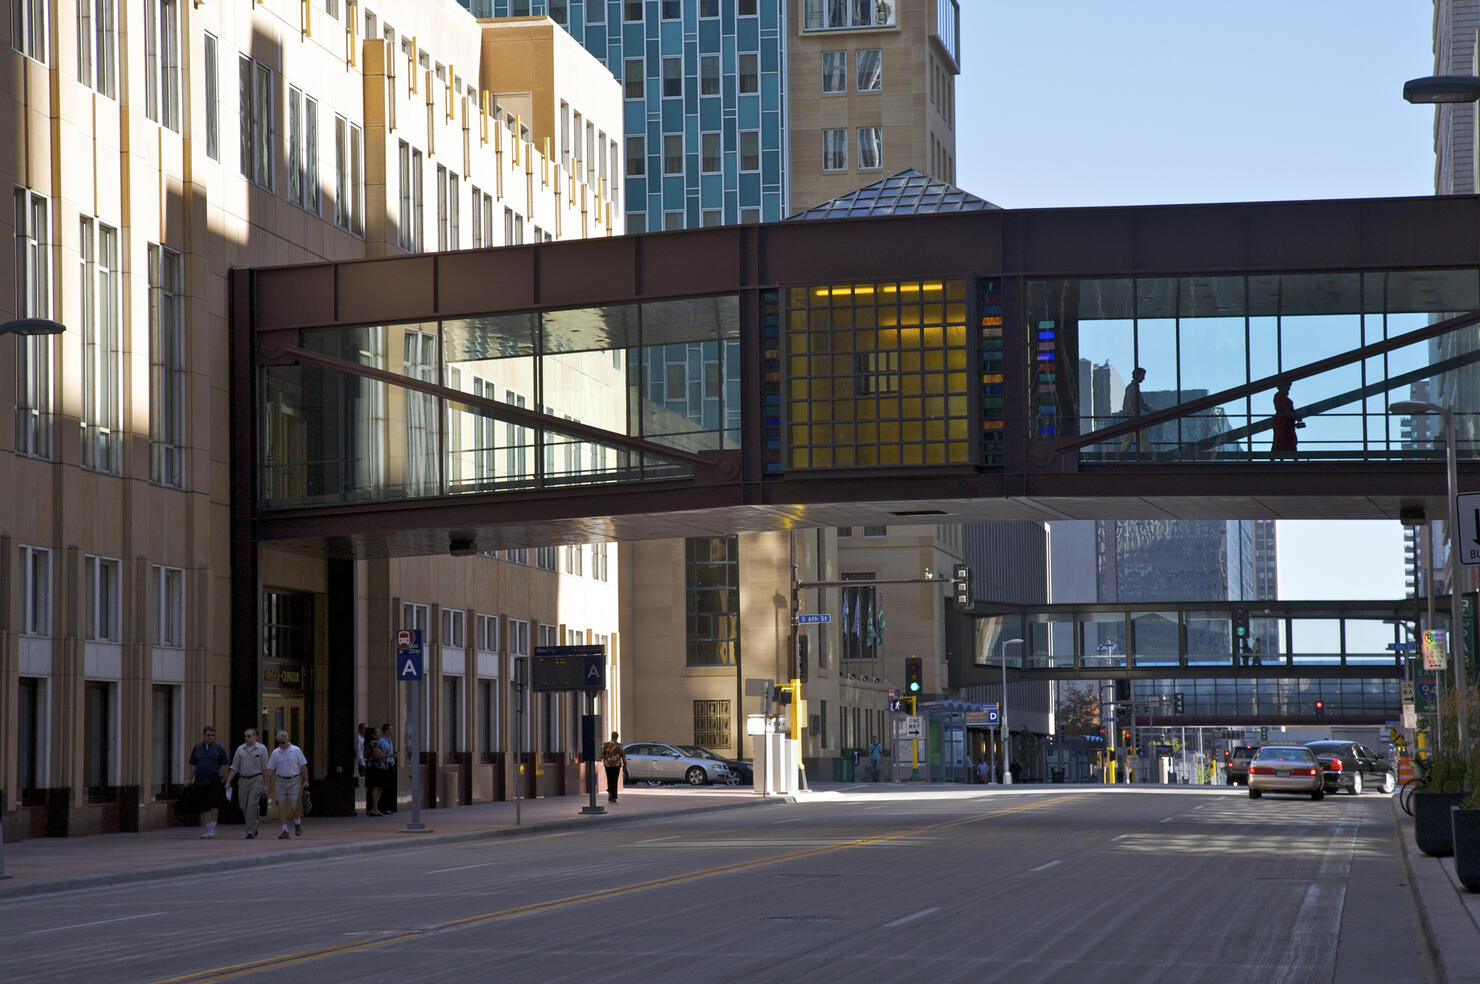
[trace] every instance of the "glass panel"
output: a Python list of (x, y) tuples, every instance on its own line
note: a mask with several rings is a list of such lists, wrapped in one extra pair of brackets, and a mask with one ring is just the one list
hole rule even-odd
[(1178, 665), (1180, 661), (1180, 627), (1176, 611), (1159, 612), (1137, 612), (1132, 615), (1135, 665), (1140, 666)]
[(1187, 659), (1189, 665), (1231, 665), (1232, 649), (1232, 624), (1228, 613), (1204, 612), (1189, 612), (1185, 614)]
[(1127, 646), (1125, 614), (1117, 612), (1104, 613), (1088, 613), (1081, 616), (1084, 652), (1083, 665), (1096, 667), (1125, 666)]

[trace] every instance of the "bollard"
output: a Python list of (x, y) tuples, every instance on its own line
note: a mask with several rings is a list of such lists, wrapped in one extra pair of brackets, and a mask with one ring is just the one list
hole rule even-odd
[(12, 876), (5, 871), (4, 856), (3, 824), (0, 824), (0, 880), (10, 879)]

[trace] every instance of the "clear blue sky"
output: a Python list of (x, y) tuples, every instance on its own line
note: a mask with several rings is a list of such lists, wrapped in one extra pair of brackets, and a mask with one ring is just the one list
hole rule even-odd
[[(1403, 81), (1433, 73), (1432, 3), (1421, 0), (1242, 0), (1238, 3), (1159, 0), (1113, 3), (1097, 0), (961, 0), (963, 72), (957, 90), (957, 184), (1005, 208), (1431, 195), (1434, 188), (1433, 111), (1402, 100)], [(1280, 595), (1291, 599), (1403, 597), (1401, 530), (1397, 523), (1280, 523)]]

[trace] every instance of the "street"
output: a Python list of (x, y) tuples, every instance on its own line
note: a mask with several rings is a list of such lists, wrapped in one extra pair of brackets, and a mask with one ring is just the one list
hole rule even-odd
[(281, 865), (0, 903), (7, 981), (484, 981), (710, 982), (715, 981), (980, 981), (1211, 982), (1424, 982), (1430, 978), (1385, 796), (1332, 796), (1321, 802), (1274, 795), (1252, 802), (1242, 790), (1190, 787), (906, 787), (856, 785), (768, 809), (745, 808), (549, 834), (327, 858), (297, 858)]

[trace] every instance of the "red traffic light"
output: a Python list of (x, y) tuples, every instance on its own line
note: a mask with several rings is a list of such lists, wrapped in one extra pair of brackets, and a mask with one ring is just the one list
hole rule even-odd
[(1315, 707), (1318, 711), (1324, 709), (1324, 702), (1321, 700), (1317, 700), (1315, 703)]

